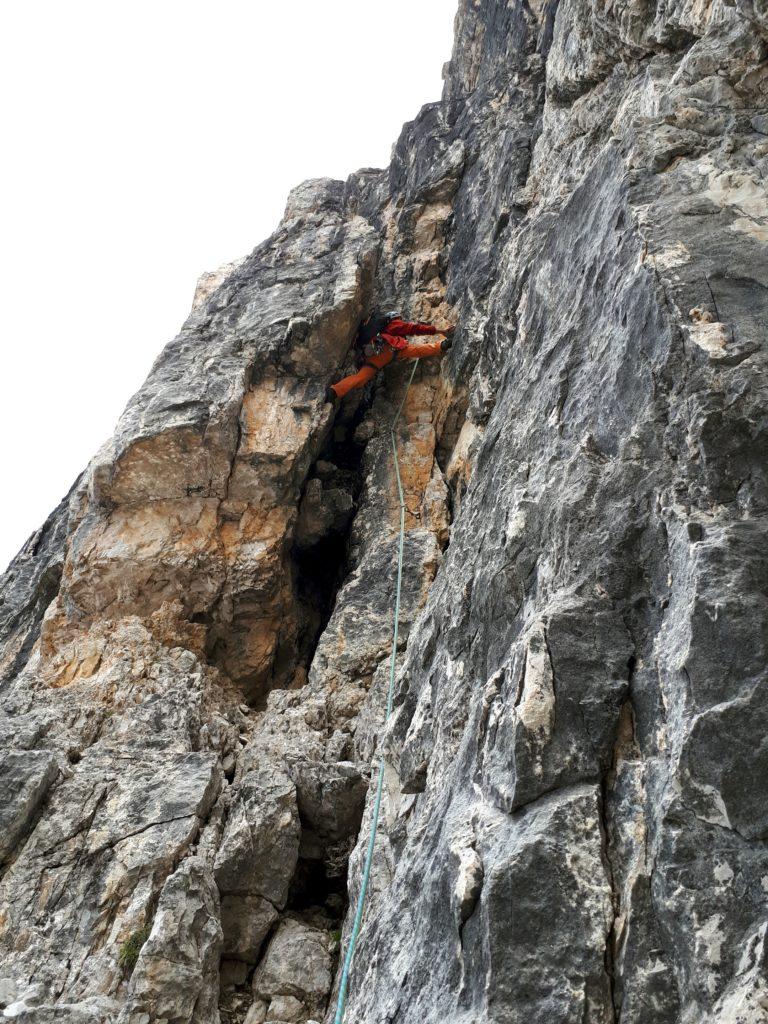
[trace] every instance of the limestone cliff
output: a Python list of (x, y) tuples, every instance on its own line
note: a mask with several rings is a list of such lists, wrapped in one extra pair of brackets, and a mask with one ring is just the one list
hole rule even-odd
[[(247, 257), (200, 281), (193, 311), (69, 496), (7, 570), (0, 605), (0, 1007), (19, 1022), (223, 1024), (327, 1021), (369, 827), (371, 760), (383, 749), (387, 766), (384, 811), (346, 1020), (353, 1023), (752, 1024), (768, 1021), (768, 352), (768, 10), (764, 0), (461, 0), (443, 97), (404, 128), (388, 168), (298, 186), (276, 233)], [(352, 365), (349, 347), (358, 319), (374, 302), (459, 329), (450, 356), (418, 367), (399, 438), (408, 512), (402, 638), (394, 718), (382, 729), (395, 571), (398, 511), (386, 429), (405, 386), (405, 368), (393, 368), (335, 412), (322, 398), (328, 380)]]

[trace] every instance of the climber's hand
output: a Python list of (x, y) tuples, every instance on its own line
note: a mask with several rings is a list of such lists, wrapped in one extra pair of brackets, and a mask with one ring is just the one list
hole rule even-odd
[(441, 351), (445, 353), (450, 350), (453, 344), (453, 336), (455, 329), (455, 325), (449, 325), (448, 327), (441, 329), (441, 333), (445, 336), (441, 344)]

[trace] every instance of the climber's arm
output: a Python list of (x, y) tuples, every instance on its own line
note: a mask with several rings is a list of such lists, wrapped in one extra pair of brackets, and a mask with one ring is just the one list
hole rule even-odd
[(442, 332), (432, 325), (424, 323), (414, 323), (404, 321), (398, 318), (393, 320), (387, 325), (385, 333), (400, 337), (412, 335), (434, 335)]

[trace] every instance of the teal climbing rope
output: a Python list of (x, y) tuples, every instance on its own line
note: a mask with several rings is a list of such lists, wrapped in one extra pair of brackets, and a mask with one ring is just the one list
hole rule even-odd
[[(335, 1024), (342, 1024), (349, 982), (349, 975), (362, 922), (371, 871), (383, 792), (385, 762), (382, 752), (379, 761), (376, 791), (369, 839), (353, 925), (341, 975), (335, 1019)], [(404, 394), (391, 425), (391, 439), (399, 502), (400, 522), (392, 647), (390, 660), (389, 683), (386, 707), (385, 722), (389, 719), (392, 709), (394, 693), (396, 660), (399, 628), (405, 525), (405, 504), (398, 459), (396, 430), (419, 360), (415, 360)]]

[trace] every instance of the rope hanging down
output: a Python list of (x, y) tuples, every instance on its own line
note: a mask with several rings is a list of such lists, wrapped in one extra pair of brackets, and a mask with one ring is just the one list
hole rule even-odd
[[(348, 948), (344, 962), (339, 989), (335, 1019), (335, 1024), (342, 1024), (349, 981), (349, 975), (361, 926), (369, 883), (383, 792), (384, 770), (384, 756), (382, 752), (379, 762), (377, 785), (369, 838), (360, 890)], [(391, 426), (391, 436), (400, 512), (400, 524), (393, 634), (385, 722), (389, 719), (392, 708), (394, 692), (396, 657), (398, 639), (405, 526), (405, 502), (400, 474), (395, 431), (419, 360), (415, 361), (403, 396)]]

